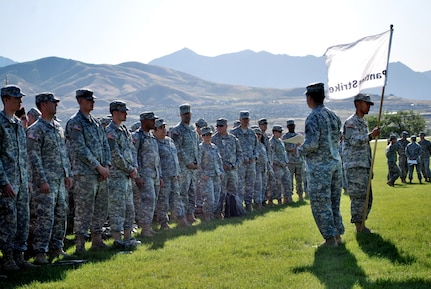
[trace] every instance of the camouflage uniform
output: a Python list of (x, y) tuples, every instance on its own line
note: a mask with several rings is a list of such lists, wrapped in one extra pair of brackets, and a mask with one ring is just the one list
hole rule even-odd
[(252, 204), (253, 197), (254, 193), (254, 185), (256, 177), (256, 160), (258, 156), (257, 145), (258, 144), (256, 134), (252, 129), (248, 128), (245, 130), (243, 130), (240, 125), (232, 130), (232, 134), (238, 138), (240, 145), (242, 149), (242, 162), (238, 169), (238, 175), (239, 199), (245, 202), (246, 206)]
[[(268, 155), (265, 144), (261, 141), (262, 142), (258, 142), (258, 146), (257, 149), (258, 153), (258, 157), (256, 163), (256, 174), (255, 187), (254, 202), (259, 206), (265, 201), (266, 197), (266, 189), (268, 177), (268, 170), (269, 166)], [(262, 138), (264, 137), (262, 134)]]
[(101, 234), (103, 226), (107, 219), (108, 201), (108, 180), (99, 181), (100, 175), (96, 168), (98, 166), (111, 166), (111, 156), (109, 146), (104, 129), (99, 121), (91, 115), (86, 116), (80, 110), (69, 119), (66, 125), (66, 137), (74, 182), (74, 188), (73, 193), (75, 209), (74, 224), (74, 233), (78, 236), (84, 236), (88, 234), (89, 227), (92, 234)]
[(341, 168), (341, 159), (338, 150), (341, 122), (338, 116), (322, 104), (314, 108), (306, 119), (305, 126), (305, 141), (299, 148), (299, 153), (305, 158), (306, 175), (311, 207), (314, 218), (320, 232), (325, 239), (344, 234), (344, 228), (340, 211), (341, 185), (342, 181)]
[(158, 144), (156, 139), (151, 132), (146, 132), (141, 129), (133, 134), (134, 142), (137, 154), (138, 170), (139, 179), (140, 177), (143, 182), (143, 188), (141, 191), (141, 207), (138, 213), (140, 215), (138, 218), (139, 222), (146, 225), (151, 224), (154, 216), (156, 203), (160, 189), (160, 176), (161, 168)]
[(186, 214), (193, 214), (195, 209), (196, 191), (196, 185), (197, 179), (196, 170), (187, 168), (187, 165), (193, 163), (200, 166), (199, 143), (200, 139), (193, 126), (180, 122), (171, 131), (171, 136), (175, 144), (177, 149), (181, 172), (180, 179), (180, 194), (181, 200), (185, 206)]
[[(429, 182), (431, 182), (430, 160), (431, 150), (431, 142), (424, 138), (417, 143), (421, 146), (420, 166), (421, 166), (422, 173), (425, 179)], [(421, 133), (421, 138), (426, 135)]]
[(135, 217), (135, 213), (133, 201), (132, 182), (130, 175), (137, 166), (136, 154), (132, 139), (131, 134), (124, 124), (118, 125), (113, 121), (105, 128), (110, 148), (112, 165), (110, 169), (109, 196), (109, 219), (112, 232), (120, 232), (124, 230), (131, 230)]
[[(31, 210), (33, 229), (33, 237), (32, 244), (33, 250), (37, 253), (46, 253), (50, 249), (63, 249), (68, 209), (67, 201), (68, 195), (65, 186), (65, 178), (70, 177), (70, 166), (65, 144), (64, 131), (59, 122), (53, 120), (49, 122), (41, 117), (40, 119), (27, 129), (27, 145), (30, 168), (32, 175), (31, 181), (32, 185)], [(48, 182), (50, 190), (49, 194), (41, 192), (40, 185)]]
[[(362, 223), (363, 214), (365, 207), (365, 202), (368, 186), (372, 158), (371, 153), (370, 141), (368, 127), (368, 126), (364, 118), (360, 118), (355, 112), (345, 121), (343, 129), (343, 135), (344, 145), (342, 155), (343, 153), (343, 165), (345, 170), (347, 182), (347, 192), (351, 200), (351, 223)], [(370, 187), (368, 207), (366, 216), (368, 216), (372, 206), (373, 198), (371, 185)]]
[[(303, 194), (303, 180), (304, 164), (303, 166), (304, 161), (302, 157), (297, 153), (297, 144), (284, 143), (288, 158), (288, 167), (291, 174), (291, 178), (292, 190), (293, 192), (293, 176), (295, 176), (296, 186), (296, 192), (300, 199)], [(286, 140), (299, 134), (295, 133), (296, 132), (291, 133), (287, 132), (282, 136), (282, 140)]]
[[(400, 177), (403, 183), (404, 182), (407, 176), (408, 170), (407, 158), (405, 152), (405, 150), (407, 146), (410, 142), (406, 139), (402, 138), (400, 139), (399, 139), (397, 143), (399, 144), (398, 148), (399, 162), (398, 164), (401, 171), (401, 173)], [(407, 136), (407, 132), (403, 132), (403, 135)]]
[[(223, 210), (224, 203), (227, 193), (234, 195), (238, 194), (238, 168), (242, 161), (242, 150), (238, 139), (231, 133), (227, 133), (227, 135), (223, 136), (219, 133), (215, 133), (212, 138), (212, 141), (217, 147), (221, 156), (223, 165), (224, 175), (223, 179), (221, 181), (221, 191), (216, 212), (216, 214), (221, 213)], [(227, 124), (224, 121), (223, 124)]]
[(387, 177), (388, 183), (389, 184), (393, 186), (394, 182), (400, 177), (401, 172), (397, 164), (397, 153), (399, 144), (397, 141), (394, 145), (392, 143), (388, 145), (385, 152), (387, 160), (388, 169), (388, 173)]
[(417, 143), (416, 142), (416, 137), (412, 136), (411, 138), (412, 142), (408, 144), (405, 151), (406, 155), (408, 161), (416, 161), (416, 164), (412, 163), (409, 163), (408, 177), (411, 184), (413, 177), (413, 172), (415, 167), (416, 167), (417, 175), (420, 182), (421, 182), (422, 178), (420, 163), (421, 150), (421, 146)]
[(287, 166), (289, 159), (288, 159), (284, 144), (281, 140), (273, 136), (269, 139), (271, 147), (273, 158), (273, 168), (277, 184), (276, 188), (276, 195), (272, 195), (271, 199), (276, 199), (281, 200), (282, 194), (286, 201), (291, 200), (292, 196), (292, 191), (291, 174)]

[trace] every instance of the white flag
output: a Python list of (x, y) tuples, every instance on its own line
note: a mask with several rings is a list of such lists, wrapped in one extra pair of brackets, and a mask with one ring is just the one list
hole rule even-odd
[(365, 37), (353, 43), (329, 47), (325, 53), (328, 72), (328, 96), (332, 99), (343, 99), (355, 96), (363, 89), (378, 87), (384, 87), (386, 80), (386, 71), (387, 67), (391, 34), (391, 30), (381, 34)]

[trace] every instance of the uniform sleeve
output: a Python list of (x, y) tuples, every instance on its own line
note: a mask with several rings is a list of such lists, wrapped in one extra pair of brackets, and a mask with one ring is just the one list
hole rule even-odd
[(27, 148), (28, 156), (29, 170), (32, 175), (32, 181), (36, 180), (40, 183), (35, 183), (35, 185), (39, 185), (48, 182), (44, 167), (43, 168), (42, 155), (43, 137), (41, 133), (34, 126), (27, 131)]
[(304, 142), (300, 147), (299, 149), (302, 155), (307, 155), (314, 152), (319, 148), (320, 131), (318, 127), (318, 123), (317, 118), (311, 117), (313, 118), (307, 118), (305, 125), (305, 138)]

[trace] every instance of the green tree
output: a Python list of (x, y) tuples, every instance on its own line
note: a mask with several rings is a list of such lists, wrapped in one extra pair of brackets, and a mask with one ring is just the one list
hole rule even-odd
[[(380, 125), (381, 129), (380, 138), (388, 138), (392, 134), (401, 135), (402, 131), (407, 131), (411, 135), (415, 134), (418, 135), (420, 131), (424, 130), (426, 126), (426, 121), (419, 113), (415, 113), (412, 109), (408, 111), (386, 112), (381, 116), (381, 120)], [(374, 116), (367, 116), (366, 119), (368, 123), (369, 128), (371, 129), (377, 126), (378, 116), (372, 115)]]

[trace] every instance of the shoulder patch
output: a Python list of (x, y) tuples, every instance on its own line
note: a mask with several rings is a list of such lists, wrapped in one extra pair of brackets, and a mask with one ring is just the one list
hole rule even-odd
[(74, 124), (73, 129), (80, 131), (81, 131), (81, 128), (79, 124)]

